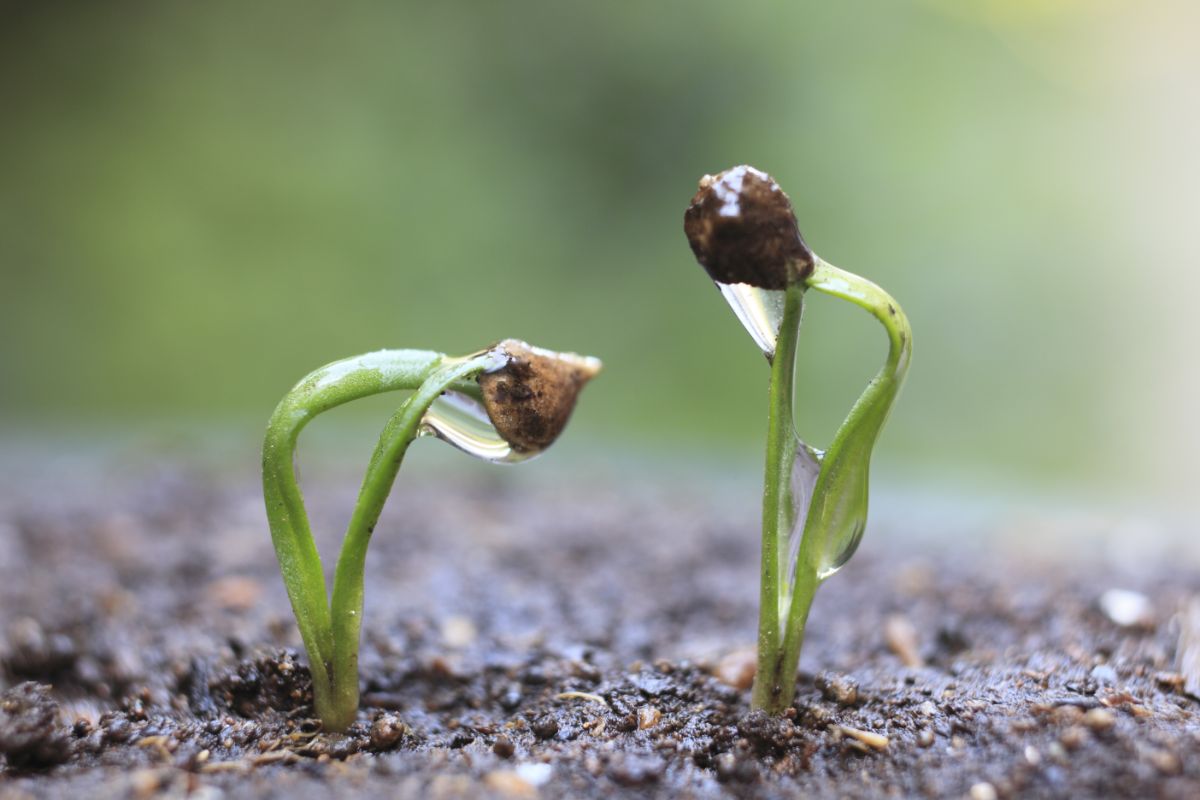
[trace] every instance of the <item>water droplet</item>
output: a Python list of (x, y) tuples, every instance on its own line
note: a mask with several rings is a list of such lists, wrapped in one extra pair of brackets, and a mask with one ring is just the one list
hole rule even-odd
[(833, 555), (827, 566), (822, 567), (817, 573), (818, 579), (823, 581), (841, 569), (855, 553), (863, 537), (865, 529), (866, 518), (865, 513), (855, 513), (853, 518), (847, 519), (844, 524), (839, 526), (840, 530), (845, 532), (837, 542), (840, 547)]
[(495, 463), (514, 463), (526, 460), (537, 455), (536, 451), (518, 452), (499, 435), (480, 402), (469, 396), (455, 391), (447, 391), (432, 404), (422, 420), (420, 435), (437, 437), (462, 451), (481, 459)]
[(718, 282), (716, 285), (738, 318), (764, 354), (770, 359), (774, 356), (783, 314), (786, 290), (768, 290), (745, 284), (723, 284)]

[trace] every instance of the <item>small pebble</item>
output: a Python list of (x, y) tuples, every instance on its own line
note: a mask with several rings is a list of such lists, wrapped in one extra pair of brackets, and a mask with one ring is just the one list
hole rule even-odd
[(121, 743), (128, 741), (133, 732), (129, 722), (124, 717), (112, 717), (105, 727), (104, 731), (106, 740), (110, 742)]
[(520, 764), (516, 767), (516, 773), (524, 780), (536, 788), (546, 783), (551, 779), (553, 772), (553, 767), (549, 764), (528, 762)]
[(847, 676), (834, 673), (821, 673), (815, 680), (816, 687), (821, 691), (823, 697), (842, 706), (855, 706), (860, 700), (859, 688), (857, 682)]
[(917, 740), (918, 745), (923, 748), (927, 748), (933, 745), (935, 740), (935, 735), (931, 729), (925, 728), (918, 733)]
[(1041, 763), (1041, 756), (1038, 750), (1032, 746), (1026, 746), (1024, 749), (1024, 757), (1027, 763), (1034, 767)]
[(996, 789), (991, 783), (985, 782), (978, 782), (971, 786), (969, 793), (971, 800), (997, 800), (998, 796)]
[(1073, 725), (1081, 722), (1085, 712), (1079, 707), (1072, 705), (1059, 705), (1054, 708), (1052, 712), (1052, 717), (1057, 724), (1066, 725)]
[(557, 721), (553, 716), (546, 715), (539, 718), (532, 723), (531, 728), (532, 732), (540, 739), (545, 740), (553, 738), (559, 732), (559, 726)]
[(1075, 750), (1082, 746), (1087, 740), (1087, 733), (1084, 728), (1077, 726), (1070, 726), (1059, 736), (1059, 741), (1064, 748), (1069, 751)]
[(714, 669), (714, 676), (724, 683), (737, 689), (745, 691), (751, 688), (756, 672), (756, 651), (752, 648), (745, 648), (728, 653), (719, 660)]
[(1093, 708), (1086, 712), (1084, 716), (1084, 724), (1094, 731), (1103, 731), (1111, 729), (1115, 725), (1116, 717), (1112, 711), (1102, 708)]
[(409, 730), (407, 725), (397, 716), (393, 714), (386, 714), (373, 721), (369, 736), (372, 748), (378, 750), (385, 750), (394, 747)]
[(505, 687), (499, 699), (499, 703), (502, 708), (507, 711), (513, 711), (520, 706), (522, 699), (522, 693), (520, 684), (516, 683), (511, 683)]
[(924, 661), (920, 653), (918, 634), (916, 629), (908, 618), (902, 615), (891, 615), (886, 619), (884, 627), (884, 637), (888, 647), (900, 660), (906, 667), (915, 668), (920, 668), (924, 666)]
[(1154, 679), (1156, 683), (1165, 688), (1177, 691), (1183, 687), (1185, 683), (1185, 678), (1181, 673), (1175, 672), (1159, 672), (1154, 675)]
[(656, 783), (660, 780), (665, 770), (665, 764), (661, 757), (654, 755), (634, 755), (627, 753), (616, 757), (610, 762), (607, 774), (616, 783), (622, 786), (630, 787)]
[(233, 575), (221, 578), (210, 583), (207, 589), (208, 595), (215, 604), (224, 609), (234, 611), (244, 611), (253, 607), (258, 601), (263, 591), (263, 587), (260, 582), (250, 577)]
[(546, 683), (548, 679), (544, 670), (539, 666), (535, 665), (531, 665), (522, 670), (519, 676), (522, 682), (528, 685), (542, 685)]
[(137, 769), (130, 776), (130, 789), (132, 796), (139, 799), (150, 798), (158, 794), (163, 785), (159, 771), (151, 768)]
[(500, 770), (486, 773), (483, 780), (485, 786), (497, 795), (508, 798), (526, 798), (530, 800), (538, 797), (538, 791), (534, 786), (515, 772), (508, 770)]
[(498, 757), (506, 759), (511, 758), (515, 752), (515, 748), (513, 742), (506, 737), (500, 736), (495, 741), (492, 748), (493, 751)]
[(1178, 774), (1181, 770), (1181, 763), (1178, 757), (1173, 753), (1169, 751), (1156, 749), (1148, 752), (1146, 756), (1148, 761), (1160, 772), (1166, 775), (1173, 775)]
[(653, 706), (643, 706), (638, 709), (638, 730), (647, 730), (656, 726), (661, 719), (662, 715), (661, 711), (657, 708)]
[(450, 740), (449, 745), (452, 749), (460, 749), (474, 742), (476, 737), (472, 732), (465, 730), (460, 730), (453, 735)]
[(462, 616), (450, 616), (444, 620), (441, 629), (442, 640), (446, 646), (452, 649), (462, 649), (473, 643), (477, 637), (477, 629), (471, 620)]
[(736, 758), (733, 753), (726, 752), (717, 756), (716, 763), (717, 776), (720, 781), (728, 781), (735, 777), (737, 764)]
[(1099, 602), (1101, 609), (1111, 621), (1122, 627), (1147, 626), (1153, 624), (1153, 610), (1149, 599), (1144, 595), (1135, 591), (1114, 588), (1108, 590), (1101, 595)]
[(472, 777), (465, 775), (439, 774), (434, 776), (429, 783), (427, 792), (424, 796), (432, 800), (454, 800), (465, 797), (476, 797), (479, 793), (479, 783)]

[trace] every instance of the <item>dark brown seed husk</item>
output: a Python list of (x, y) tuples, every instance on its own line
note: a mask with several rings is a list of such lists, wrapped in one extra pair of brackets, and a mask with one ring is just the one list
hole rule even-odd
[(790, 199), (770, 175), (747, 165), (740, 165), (713, 176), (705, 175), (685, 214), (684, 228), (695, 257), (715, 282), (726, 284), (747, 284), (766, 289), (782, 289), (808, 276), (814, 267), (815, 257), (802, 238)]
[(479, 376), (485, 410), (498, 433), (518, 452), (535, 453), (543, 450), (555, 441), (567, 424), (581, 389), (600, 370), (600, 362), (596, 359), (542, 350), (517, 340), (501, 341), (494, 349), (506, 358), (502, 367)]

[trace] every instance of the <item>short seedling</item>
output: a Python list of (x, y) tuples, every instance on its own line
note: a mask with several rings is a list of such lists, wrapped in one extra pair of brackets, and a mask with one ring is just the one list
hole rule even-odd
[[(310, 373), (285, 395), (269, 421), (263, 449), (263, 483), (266, 508), (276, 555), (310, 663), (316, 713), (327, 731), (342, 731), (354, 721), (359, 703), (358, 654), (363, 606), (363, 573), (368, 544), (409, 444), (419, 436), (435, 436), (468, 453), (493, 462), (517, 462), (536, 455), (552, 444), (567, 423), (581, 389), (601, 368), (598, 359), (542, 350), (514, 340), (507, 340), (479, 353), (458, 358), (424, 350), (385, 350), (335, 362)], [(412, 392), (385, 425), (366, 472), (337, 563), (331, 600), (295, 473), (294, 458), (298, 434), (318, 414), (356, 399), (398, 389)]]
[[(830, 265), (815, 255), (803, 241), (789, 198), (769, 175), (748, 166), (738, 166), (714, 176), (705, 176), (685, 215), (685, 231), (694, 253), (768, 359), (771, 368), (762, 527), (762, 560), (757, 668), (752, 697), (753, 707), (779, 715), (791, 705), (795, 690), (795, 677), (807, 618), (816, 588), (851, 558), (864, 532), (868, 502), (868, 475), (871, 452), (907, 371), (911, 350), (911, 330), (902, 308), (876, 284)], [(797, 436), (793, 416), (795, 354), (805, 290), (810, 288), (850, 301), (874, 315), (885, 327), (890, 347), (886, 363), (864, 390), (824, 453), (807, 445)]]

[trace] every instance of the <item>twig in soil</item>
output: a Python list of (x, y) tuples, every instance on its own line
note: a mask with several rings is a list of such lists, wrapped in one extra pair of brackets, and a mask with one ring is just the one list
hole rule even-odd
[[(752, 695), (752, 707), (780, 715), (791, 705), (806, 621), (817, 587), (846, 563), (860, 543), (867, 517), (870, 454), (905, 378), (911, 354), (911, 328), (898, 303), (874, 283), (826, 263), (802, 239), (790, 200), (770, 175), (745, 165), (703, 179), (685, 214), (684, 227), (693, 252), (767, 358), (771, 368), (762, 525), (762, 558), (757, 666)], [(889, 338), (887, 361), (856, 402), (825, 452), (809, 446), (797, 436), (793, 415), (796, 352), (804, 295), (810, 288), (850, 302), (868, 311), (882, 324)]]
[(609, 705), (606, 699), (598, 695), (580, 691), (567, 691), (555, 695), (555, 700), (578, 699), (586, 700), (603, 705), (607, 708)]
[(247, 759), (241, 759), (202, 763), (197, 770), (202, 773), (233, 772), (246, 772), (254, 768), (280, 763), (288, 764), (297, 763), (303, 760), (301, 756), (290, 750), (275, 750)]
[(244, 760), (234, 760), (232, 761), (222, 761), (205, 763), (200, 766), (198, 771), (202, 773), (237, 772), (244, 772), (250, 770), (250, 764)]
[(153, 749), (160, 759), (168, 762), (172, 757), (172, 753), (168, 746), (169, 737), (162, 735), (155, 735), (139, 739), (135, 745), (139, 747)]
[[(409, 445), (420, 436), (435, 436), (474, 456), (494, 462), (518, 462), (539, 454), (558, 437), (570, 416), (581, 388), (601, 369), (597, 359), (539, 349), (515, 340), (506, 340), (482, 352), (459, 358), (423, 350), (384, 350), (334, 362), (304, 377), (280, 402), (270, 420), (263, 448), (263, 485), (266, 510), (281, 571), (309, 659), (316, 712), (328, 732), (343, 732), (355, 719), (359, 703), (358, 660), (363, 604), (363, 574), (368, 544)], [(299, 433), (313, 418), (332, 408), (370, 395), (399, 390), (413, 391), (386, 424), (368, 466), (338, 560), (330, 597), (295, 472), (295, 450)]]
[(920, 668), (924, 666), (924, 660), (920, 653), (917, 631), (910, 620), (902, 615), (894, 614), (887, 617), (884, 624), (884, 637), (889, 649), (895, 654), (906, 667), (915, 668)]
[(301, 760), (301, 756), (290, 750), (277, 750), (257, 756), (251, 759), (249, 763), (255, 767), (278, 763), (295, 763)]
[(847, 726), (838, 725), (833, 728), (841, 734), (876, 751), (883, 751), (887, 749), (889, 745), (889, 738), (879, 734)]

